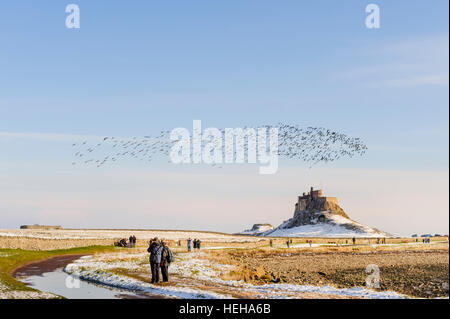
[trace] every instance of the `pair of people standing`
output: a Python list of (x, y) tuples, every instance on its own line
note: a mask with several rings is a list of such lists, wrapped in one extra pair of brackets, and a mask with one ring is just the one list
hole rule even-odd
[(147, 250), (150, 254), (149, 260), (152, 274), (152, 283), (158, 283), (160, 278), (159, 272), (161, 268), (162, 280), (164, 282), (168, 282), (169, 278), (168, 268), (170, 263), (174, 261), (173, 255), (171, 251), (164, 241), (160, 241), (155, 237), (154, 239), (150, 240), (149, 247)]
[(133, 235), (129, 237), (129, 246), (130, 248), (134, 248), (136, 245), (137, 238)]
[(198, 239), (194, 239), (193, 242), (191, 238), (188, 238), (187, 241), (187, 248), (188, 252), (191, 252), (192, 248), (192, 243), (194, 249), (200, 249), (201, 241)]
[(201, 241), (198, 239), (194, 239), (193, 244), (194, 249), (196, 249), (200, 250)]

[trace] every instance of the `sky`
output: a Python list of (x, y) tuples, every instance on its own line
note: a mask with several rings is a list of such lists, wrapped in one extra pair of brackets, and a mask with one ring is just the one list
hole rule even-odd
[[(310, 187), (323, 188), (326, 195), (338, 197), (342, 208), (355, 220), (397, 235), (420, 233), (448, 233), (449, 215), (448, 105), (449, 101), (449, 6), (448, 1), (287, 1), (249, 0), (205, 1), (25, 1), (18, 0), (0, 3), (0, 228), (16, 228), (23, 224), (59, 224), (64, 227), (197, 229), (236, 232), (260, 222), (278, 224), (292, 216), (296, 197)], [(179, 127), (192, 128), (192, 120), (200, 119), (205, 126), (222, 127), (256, 126), (281, 122), (303, 126), (320, 126), (362, 139), (369, 148), (364, 156), (311, 167), (300, 161), (281, 161), (275, 175), (259, 175), (255, 166), (230, 165), (222, 169), (193, 165), (179, 166), (161, 161), (145, 164), (128, 160), (96, 168), (71, 165), (73, 158), (72, 144), (87, 139), (95, 141), (105, 136), (142, 136)], [(380, 6), (380, 29), (367, 29), (365, 6), (374, 2)], [(67, 29), (65, 8), (71, 2), (80, 7), (80, 29)]]

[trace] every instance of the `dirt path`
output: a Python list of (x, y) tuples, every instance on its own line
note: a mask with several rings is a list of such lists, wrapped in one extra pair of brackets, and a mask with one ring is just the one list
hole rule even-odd
[[(12, 275), (15, 278), (19, 280), (34, 276), (42, 276), (43, 274), (57, 271), (69, 264), (85, 256), (91, 256), (88, 254), (76, 254), (72, 255), (64, 255), (52, 257), (43, 260), (35, 261), (25, 264), (13, 270)], [(137, 291), (131, 291), (128, 293), (117, 291), (116, 296), (121, 299), (164, 299), (168, 297), (162, 295), (158, 295)], [(24, 281), (24, 284), (31, 287), (35, 288), (32, 283)], [(105, 286), (104, 289), (111, 289)]]
[(64, 267), (68, 264), (86, 255), (82, 254), (76, 255), (64, 255), (52, 257), (43, 260), (30, 262), (15, 269), (11, 273), (13, 277), (17, 279), (31, 276), (42, 275), (43, 273), (55, 271), (56, 269)]

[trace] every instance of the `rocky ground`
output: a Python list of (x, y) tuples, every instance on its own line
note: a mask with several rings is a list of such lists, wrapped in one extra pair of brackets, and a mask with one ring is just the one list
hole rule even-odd
[(339, 288), (346, 288), (360, 286), (364, 286), (367, 277), (366, 266), (375, 264), (379, 270), (380, 291), (390, 290), (416, 297), (449, 297), (449, 257), (448, 244), (440, 245), (414, 248), (406, 247), (386, 249), (368, 248), (337, 248), (300, 250), (279, 250), (227, 251), (225, 256), (216, 254), (215, 258), (222, 260), (229, 258), (229, 262), (243, 267), (249, 270), (250, 280), (261, 283), (274, 282), (308, 285), (325, 285), (330, 284)]

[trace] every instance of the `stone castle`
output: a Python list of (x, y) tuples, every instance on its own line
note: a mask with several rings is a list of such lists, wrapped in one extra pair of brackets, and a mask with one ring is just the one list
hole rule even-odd
[(337, 197), (329, 197), (323, 196), (323, 190), (314, 190), (312, 186), (309, 193), (304, 193), (302, 196), (298, 196), (298, 200), (295, 206), (294, 216), (290, 224), (291, 227), (296, 226), (312, 224), (319, 222), (327, 222), (327, 221), (331, 215), (339, 215), (346, 218), (350, 218), (338, 204), (338, 200)]
[(315, 206), (321, 206), (325, 207), (327, 203), (332, 204), (338, 205), (338, 201), (337, 197), (324, 197), (323, 195), (323, 191), (321, 190), (314, 190), (312, 186), (311, 189), (307, 194), (305, 193), (304, 192), (302, 196), (298, 196), (298, 201), (295, 205), (295, 212), (308, 210), (308, 206), (309, 207), (311, 203), (315, 203)]

